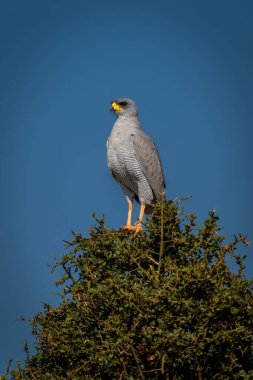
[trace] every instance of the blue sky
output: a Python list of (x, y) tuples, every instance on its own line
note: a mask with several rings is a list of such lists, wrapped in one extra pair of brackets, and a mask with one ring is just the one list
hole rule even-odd
[[(71, 229), (87, 235), (88, 228), (93, 222), (90, 214), (94, 211), (99, 216), (106, 215), (107, 225), (116, 228), (126, 222), (127, 204), (120, 189), (112, 180), (107, 170), (105, 143), (114, 122), (113, 116), (109, 111), (109, 102), (116, 97), (126, 96), (135, 99), (144, 129), (155, 141), (159, 149), (167, 182), (167, 198), (174, 199), (183, 195), (193, 195), (186, 207), (199, 215), (199, 222), (204, 219), (208, 211), (215, 208), (220, 216), (225, 235), (231, 240), (234, 233), (243, 232), (253, 241), (252, 205), (253, 183), (252, 173), (253, 109), (253, 2), (248, 0), (240, 1), (214, 0), (210, 1), (130, 0), (123, 2), (111, 0), (74, 1), (58, 0), (0, 0), (0, 7), (0, 145), (1, 257), (0, 374), (5, 369), (9, 358), (23, 359), (22, 346), (25, 339), (31, 342), (31, 329), (26, 323), (14, 321), (21, 316), (31, 317), (42, 309), (42, 302), (57, 304), (59, 300), (53, 294), (55, 277), (51, 275), (47, 263), (53, 263), (53, 254), (61, 255), (64, 251), (63, 240), (71, 239)], [(253, 270), (252, 257), (247, 257), (247, 276), (252, 276)]]

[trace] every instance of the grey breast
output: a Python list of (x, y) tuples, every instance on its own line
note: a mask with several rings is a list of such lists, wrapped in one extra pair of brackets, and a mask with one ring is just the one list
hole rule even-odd
[(150, 154), (150, 148), (153, 149), (152, 141), (144, 133), (141, 129), (133, 128), (127, 128), (122, 124), (116, 122), (107, 143), (107, 150), (108, 166), (112, 175), (121, 186), (126, 195), (131, 198), (136, 197), (138, 201), (147, 205), (151, 204), (156, 198), (152, 187), (148, 181), (153, 178), (147, 178), (151, 168), (151, 172), (155, 172), (152, 167), (154, 164), (153, 155), (158, 153), (156, 151)]

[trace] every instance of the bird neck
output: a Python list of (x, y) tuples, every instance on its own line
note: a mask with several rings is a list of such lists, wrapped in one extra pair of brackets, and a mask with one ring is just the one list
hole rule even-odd
[(128, 127), (134, 128), (141, 129), (141, 125), (137, 115), (120, 115), (117, 119), (115, 123), (115, 127), (117, 128), (117, 126), (119, 127), (123, 127), (130, 128)]

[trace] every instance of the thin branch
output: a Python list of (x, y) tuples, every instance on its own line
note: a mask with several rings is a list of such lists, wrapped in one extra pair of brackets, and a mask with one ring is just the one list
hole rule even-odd
[(74, 278), (71, 273), (71, 270), (67, 268), (66, 269), (66, 264), (64, 263), (62, 263), (62, 266), (67, 275), (68, 275), (69, 279), (71, 279), (73, 283), (73, 284), (77, 284), (78, 283)]
[(131, 345), (131, 349), (135, 359), (137, 366), (138, 369), (141, 377), (143, 380), (145, 380), (145, 378), (142, 371), (140, 366), (139, 364), (139, 360), (135, 352), (133, 347)]
[(146, 257), (155, 264), (159, 266), (159, 262), (158, 262), (151, 257), (149, 256)]
[(157, 273), (157, 280), (159, 279), (161, 268), (162, 263), (162, 259), (164, 248), (164, 202), (162, 202), (161, 207), (161, 235), (160, 246), (159, 257), (159, 261)]

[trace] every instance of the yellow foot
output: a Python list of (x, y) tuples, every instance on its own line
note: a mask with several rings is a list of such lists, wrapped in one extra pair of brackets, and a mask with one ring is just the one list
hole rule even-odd
[(135, 235), (139, 232), (144, 230), (143, 229), (141, 225), (142, 224), (138, 224), (134, 226), (132, 225), (128, 225), (120, 227), (120, 230), (125, 230), (134, 231), (134, 235)]
[(138, 233), (143, 231), (142, 225), (140, 224), (136, 224), (135, 229), (135, 231), (134, 235), (138, 234)]
[(136, 230), (136, 226), (130, 225), (124, 225), (126, 226), (122, 226), (121, 225), (120, 230), (126, 230), (135, 231)]

